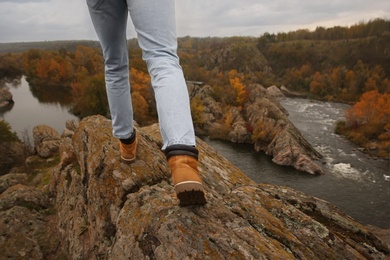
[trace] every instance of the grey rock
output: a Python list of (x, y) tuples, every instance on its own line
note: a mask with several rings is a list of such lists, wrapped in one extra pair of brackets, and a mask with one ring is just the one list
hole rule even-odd
[(0, 177), (0, 193), (4, 192), (7, 189), (11, 186), (18, 184), (22, 184), (28, 181), (28, 177), (26, 173), (10, 173)]
[(270, 259), (278, 258), (289, 259), (385, 259), (390, 256), (390, 248), (361, 225), (329, 203), (288, 188), (255, 183), (205, 143), (198, 139), (198, 148), (200, 152), (199, 167), (204, 183), (208, 203), (204, 206), (179, 207), (170, 178), (170, 173), (163, 154), (159, 149), (162, 143), (157, 124), (137, 130), (139, 141), (137, 159), (132, 165), (121, 163), (119, 159), (118, 142), (111, 135), (111, 121), (99, 116), (85, 118), (81, 123), (73, 138), (73, 145), (77, 161), (53, 172), (52, 188), (55, 192), (58, 223), (58, 230), (61, 235), (61, 248), (67, 248), (67, 257), (73, 259), (89, 259), (97, 257), (108, 259)]
[(284, 95), (279, 88), (274, 85), (273, 85), (269, 87), (268, 87), (266, 91), (267, 95), (274, 98), (279, 99), (283, 99), (285, 96)]
[(39, 156), (44, 157), (42, 158), (47, 158), (58, 152), (61, 141), (61, 137), (56, 130), (49, 126), (45, 125), (38, 125), (33, 128), (33, 130), (34, 146)]

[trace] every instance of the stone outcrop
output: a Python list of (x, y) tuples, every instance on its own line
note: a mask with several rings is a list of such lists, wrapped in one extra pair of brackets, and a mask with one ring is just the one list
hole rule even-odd
[(67, 120), (65, 124), (65, 128), (61, 136), (62, 137), (72, 137), (75, 131), (79, 126), (79, 122), (75, 120)]
[[(37, 188), (26, 186), (22, 184), (16, 184), (10, 186), (0, 194), (0, 259), (59, 259), (60, 251), (58, 247), (60, 242), (56, 232), (55, 216), (50, 212), (52, 205), (48, 196), (45, 192)], [(20, 180), (23, 183), (27, 182), (23, 176)], [(9, 175), (17, 175), (21, 177), (17, 172)], [(18, 178), (12, 178), (14, 181)]]
[(33, 132), (34, 146), (39, 156), (43, 158), (47, 158), (58, 152), (59, 146), (61, 141), (61, 137), (57, 131), (51, 127), (46, 125), (38, 125), (33, 128)]
[(282, 86), (281, 85), (280, 90), (284, 96), (289, 97), (295, 97), (306, 98), (307, 96), (307, 94), (305, 93), (300, 93), (292, 91), (288, 89), (284, 86)]
[(266, 89), (267, 96), (268, 95), (270, 97), (276, 98), (277, 99), (281, 99), (285, 97), (281, 90), (276, 86), (274, 85), (271, 86)]
[[(21, 184), (10, 183), (0, 196), (0, 255), (16, 259), (389, 259), (390, 247), (361, 225), (335, 207), (324, 201), (286, 187), (255, 183), (201, 140), (197, 140), (200, 152), (199, 167), (204, 183), (208, 203), (204, 206), (179, 207), (164, 154), (160, 151), (161, 143), (158, 125), (137, 129), (139, 140), (137, 159), (133, 164), (126, 164), (119, 161), (118, 141), (112, 137), (110, 121), (100, 116), (84, 118), (72, 138), (64, 137), (60, 151), (61, 161), (51, 172), (50, 183), (41, 190)], [(25, 183), (25, 177), (14, 177)]]
[(159, 149), (161, 142), (157, 125), (137, 130), (140, 138), (137, 162), (130, 165), (119, 162), (118, 142), (111, 137), (110, 121), (100, 117), (91, 117), (82, 121), (66, 154), (74, 152), (78, 162), (62, 163), (52, 177), (51, 192), (56, 198), (56, 207), (59, 220), (58, 227), (66, 250), (72, 258), (86, 259), (98, 256), (110, 259), (143, 259), (147, 258), (162, 259), (204, 258), (217, 259), (241, 258), (246, 259), (277, 258), (353, 258), (358, 259), (371, 258), (384, 259), (389, 253), (388, 247), (359, 224), (329, 204), (291, 189), (266, 185), (256, 185), (242, 173), (200, 140), (198, 142), (201, 154), (199, 167), (205, 182), (208, 204), (204, 207), (194, 207), (180, 208), (170, 181), (170, 174), (163, 154)]
[(323, 169), (319, 166), (318, 161), (322, 157), (305, 139), (297, 128), (288, 120), (286, 110), (277, 102), (264, 93), (261, 88), (254, 87), (250, 93), (251, 98), (250, 103), (247, 107), (247, 117), (250, 124), (254, 126), (254, 146), (257, 151), (263, 151), (272, 156), (275, 163), (281, 165), (288, 166), (292, 166), (298, 170), (313, 174), (319, 174), (323, 173)]
[[(192, 84), (189, 89), (192, 97), (203, 101), (204, 109), (203, 128), (196, 131), (205, 135), (211, 135), (215, 138), (220, 138), (215, 134), (227, 132), (225, 138), (234, 143), (244, 143), (253, 144), (256, 151), (263, 151), (272, 157), (274, 163), (285, 166), (291, 166), (301, 171), (313, 174), (320, 174), (324, 173), (319, 161), (323, 157), (305, 139), (297, 128), (288, 120), (288, 113), (280, 104), (277, 100), (285, 96), (276, 86), (272, 86), (266, 89), (261, 85), (255, 84), (248, 87), (249, 92), (248, 96), (248, 100), (244, 105), (244, 110), (233, 106), (224, 111), (221, 103), (216, 101), (212, 97), (212, 91), (210, 86), (196, 86)], [(225, 116), (229, 114), (230, 125), (227, 127)]]
[(10, 173), (0, 177), (0, 193), (2, 193), (10, 187), (15, 185), (18, 184), (23, 184), (26, 182), (27, 182), (28, 177), (26, 173)]

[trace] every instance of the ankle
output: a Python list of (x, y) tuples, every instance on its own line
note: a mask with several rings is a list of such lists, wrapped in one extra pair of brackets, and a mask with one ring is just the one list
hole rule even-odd
[(126, 144), (127, 145), (131, 144), (135, 141), (136, 137), (136, 133), (135, 129), (134, 129), (130, 137), (125, 139), (119, 139), (122, 144)]
[(193, 146), (187, 145), (177, 144), (175, 145), (171, 145), (167, 147), (164, 151), (167, 161), (171, 158), (171, 157), (176, 156), (184, 155), (189, 156), (197, 160), (198, 160), (198, 155), (199, 153), (197, 149)]

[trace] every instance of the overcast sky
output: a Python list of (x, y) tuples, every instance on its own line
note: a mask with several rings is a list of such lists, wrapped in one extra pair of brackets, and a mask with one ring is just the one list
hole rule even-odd
[[(196, 36), (200, 37), (215, 36), (259, 36), (266, 32), (274, 33), (281, 32), (286, 32), (298, 29), (314, 29), (318, 26), (331, 27), (336, 25), (349, 26), (359, 22), (377, 18), (390, 19), (390, 0), (275, 0), (271, 1), (251, 0), (176, 0), (176, 15), (178, 36)], [(0, 42), (44, 41), (61, 40), (93, 40), (97, 39), (90, 20), (85, 0), (0, 0)], [(131, 24), (128, 26), (128, 38), (136, 37)]]

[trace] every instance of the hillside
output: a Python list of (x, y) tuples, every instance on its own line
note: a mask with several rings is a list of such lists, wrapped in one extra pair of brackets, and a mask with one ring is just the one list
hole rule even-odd
[(33, 42), (22, 42), (4, 43), (0, 43), (0, 54), (5, 53), (19, 53), (27, 51), (31, 49), (48, 50), (54, 50), (65, 49), (68, 51), (74, 52), (79, 44), (80, 45), (91, 47), (98, 47), (100, 46), (97, 41), (85, 40), (79, 40), (77, 41), (55, 41)]

